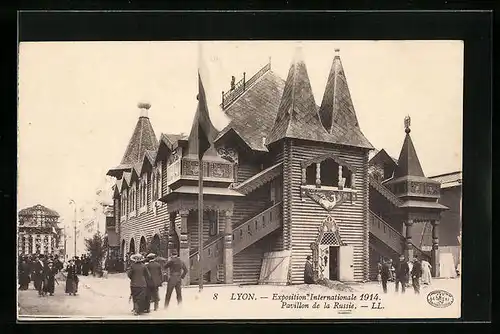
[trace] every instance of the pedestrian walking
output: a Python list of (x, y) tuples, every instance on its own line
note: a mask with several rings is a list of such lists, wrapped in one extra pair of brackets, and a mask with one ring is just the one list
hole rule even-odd
[(426, 285), (430, 285), (431, 283), (431, 271), (432, 265), (431, 267), (430, 263), (423, 259), (422, 259), (421, 263), (422, 269), (422, 276), (421, 283)]
[(43, 280), (44, 276), (43, 276), (45, 264), (44, 261), (44, 256), (41, 254), (38, 259), (33, 265), (33, 277), (35, 289), (38, 291), (38, 295), (41, 296), (43, 295), (43, 289), (42, 291), (43, 284)]
[(30, 280), (30, 267), (25, 257), (23, 257), (19, 266), (19, 290), (27, 290), (29, 286)]
[(414, 258), (413, 265), (411, 273), (412, 280), (412, 284), (414, 289), (415, 294), (419, 294), (420, 292), (420, 279), (422, 275), (422, 266), (419, 260), (417, 255), (415, 255)]
[(144, 263), (144, 257), (140, 254), (133, 254), (130, 258), (133, 263), (127, 270), (127, 274), (130, 279), (131, 294), (134, 305), (134, 314), (139, 315), (147, 311), (146, 303), (147, 283), (149, 279), (149, 273)]
[(306, 261), (304, 267), (304, 284), (315, 284), (313, 267), (310, 254), (306, 257)]
[(405, 294), (406, 287), (406, 283), (408, 279), (409, 271), (408, 265), (405, 259), (404, 255), (401, 255), (398, 262), (395, 267), (395, 289), (396, 293), (397, 293), (399, 289), (399, 285), (401, 285), (401, 292)]
[(65, 291), (67, 294), (76, 296), (76, 295), (78, 291), (78, 287), (79, 279), (77, 274), (77, 270), (75, 265), (75, 261), (72, 259), (70, 259), (68, 265), (65, 270), (66, 274)]
[(383, 291), (385, 293), (387, 293), (387, 283), (390, 278), (391, 273), (390, 270), (390, 262), (386, 260), (384, 260), (382, 264), (380, 276), (381, 276), (381, 279)]
[(150, 301), (154, 303), (154, 310), (157, 311), (160, 299), (159, 296), (159, 288), (162, 283), (162, 269), (160, 264), (156, 260), (156, 254), (150, 253), (147, 257), (149, 261), (147, 265), (147, 270), (148, 268), (151, 278), (151, 285), (148, 287), (149, 291)]
[(47, 293), (51, 296), (53, 296), (55, 288), (55, 280), (56, 282), (55, 275), (57, 274), (57, 270), (54, 266), (53, 262), (49, 260), (47, 263), (47, 265), (44, 270), (44, 276), (43, 291), (45, 296)]
[(182, 293), (181, 288), (182, 280), (187, 273), (187, 268), (185, 264), (178, 257), (176, 249), (172, 253), (172, 258), (167, 262), (166, 267), (169, 271), (169, 275), (164, 306), (166, 309), (169, 305), (171, 295), (174, 289), (176, 290), (176, 295), (178, 304), (182, 304)]

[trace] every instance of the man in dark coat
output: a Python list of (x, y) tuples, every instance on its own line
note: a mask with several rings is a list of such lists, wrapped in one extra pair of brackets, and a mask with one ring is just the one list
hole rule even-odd
[(405, 285), (408, 277), (409, 271), (408, 263), (405, 260), (405, 259), (404, 255), (401, 255), (398, 263), (396, 264), (395, 269), (395, 291), (398, 292), (399, 284), (401, 284), (401, 290), (404, 294), (406, 289)]
[(19, 290), (27, 290), (30, 282), (30, 267), (25, 257), (23, 257), (19, 266)]
[(382, 264), (380, 273), (383, 290), (384, 293), (387, 293), (387, 282), (390, 278), (391, 274), (391, 263), (386, 259), (385, 259)]
[(81, 259), (77, 256), (76, 255), (75, 260), (76, 274), (79, 275), (83, 274), (82, 273), (82, 263)]
[(412, 284), (414, 289), (415, 294), (419, 294), (420, 292), (420, 279), (422, 275), (422, 267), (417, 255), (415, 255), (414, 258), (413, 265), (411, 273), (412, 280)]
[(304, 283), (307, 284), (315, 284), (314, 276), (313, 267), (311, 259), (311, 256), (307, 255), (306, 260), (304, 268)]
[(132, 297), (134, 305), (134, 314), (137, 315), (144, 313), (146, 309), (145, 303), (146, 301), (147, 286), (147, 282), (150, 278), (148, 277), (149, 273), (144, 263), (144, 259), (141, 254), (136, 254), (131, 256), (132, 265), (127, 269), (127, 274), (130, 279), (130, 284)]
[(147, 257), (149, 261), (147, 265), (151, 278), (151, 285), (148, 287), (149, 291), (149, 295), (151, 299), (150, 301), (154, 303), (154, 310), (156, 311), (158, 308), (160, 298), (159, 297), (159, 288), (162, 283), (162, 276), (161, 265), (155, 261), (156, 257), (156, 254), (150, 253)]
[(55, 276), (57, 272), (51, 260), (50, 259), (47, 263), (46, 267), (44, 269), (43, 292), (45, 296), (47, 293), (51, 296), (53, 296), (55, 288)]
[(33, 277), (35, 289), (38, 291), (38, 295), (41, 296), (43, 295), (42, 286), (44, 276), (43, 276), (45, 264), (44, 261), (44, 256), (41, 254), (38, 259), (33, 265)]
[(187, 268), (186, 266), (177, 255), (177, 252), (174, 250), (172, 254), (172, 258), (168, 261), (165, 267), (169, 270), (169, 275), (164, 306), (166, 308), (168, 307), (173, 290), (175, 287), (178, 305), (182, 303), (182, 299), (181, 284), (182, 280), (187, 273)]

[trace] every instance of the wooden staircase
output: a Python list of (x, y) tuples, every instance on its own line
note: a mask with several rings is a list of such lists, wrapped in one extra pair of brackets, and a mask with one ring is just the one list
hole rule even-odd
[[(282, 224), (282, 203), (280, 202), (267, 209), (250, 219), (240, 224), (233, 228), (232, 240), (233, 250), (233, 256), (237, 254), (254, 243), (278, 229)], [(203, 250), (203, 274), (223, 264), (224, 234), (220, 234), (204, 242)], [(198, 254), (198, 250), (190, 251), (190, 276), (192, 282), (198, 280), (200, 267)]]
[[(370, 210), (369, 213), (370, 235), (383, 243), (387, 247), (377, 247), (373, 241), (373, 247), (383, 256), (391, 258), (395, 258), (404, 253), (404, 246), (406, 241), (405, 237), (386, 222)], [(414, 254), (418, 255), (420, 259), (425, 259), (430, 261), (430, 255), (424, 252), (412, 243), (413, 250)], [(389, 249), (392, 251), (387, 251)]]

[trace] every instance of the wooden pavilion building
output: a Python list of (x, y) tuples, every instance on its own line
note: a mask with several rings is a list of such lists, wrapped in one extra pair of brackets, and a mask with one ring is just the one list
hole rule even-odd
[[(374, 149), (360, 128), (339, 54), (337, 49), (320, 106), (315, 103), (306, 67), (299, 50), (295, 55), (285, 81), (273, 72), (269, 63), (251, 77), (232, 84), (230, 90), (222, 95), (221, 108), (231, 121), (217, 136), (214, 149), (208, 150), (203, 159), (204, 186), (203, 265), (199, 264), (197, 206), (199, 168), (197, 158), (190, 153), (188, 137), (181, 134), (161, 134), (158, 141), (148, 117), (149, 104), (140, 104), (140, 116), (121, 163), (107, 172), (117, 180), (114, 189), (115, 228), (120, 244), (121, 257), (131, 253), (152, 250), (164, 256), (176, 248), (190, 270), (183, 284), (196, 284), (201, 269), (207, 282), (253, 284), (262, 283), (303, 284), (303, 266), (307, 255), (312, 255), (317, 275), (334, 280), (362, 282), (368, 280), (380, 256), (394, 258), (403, 253), (411, 256), (413, 252), (437, 262), (439, 214), (445, 207), (436, 203), (440, 184), (424, 177), (409, 134), (409, 124), (398, 164), (391, 159), (380, 177), (371, 172), (379, 169), (376, 162), (385, 163), (388, 158), (381, 156), (369, 164), (369, 152)], [(432, 225), (432, 252), (424, 252), (414, 237), (427, 221)]]

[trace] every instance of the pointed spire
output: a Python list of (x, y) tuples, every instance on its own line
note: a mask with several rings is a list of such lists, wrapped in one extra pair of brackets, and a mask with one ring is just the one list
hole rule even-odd
[(311, 122), (315, 123), (317, 119), (317, 109), (305, 63), (303, 59), (302, 49), (300, 46), (296, 48), (285, 84), (281, 100), (278, 109), (278, 114), (270, 134), (268, 143), (271, 143), (283, 138), (288, 137), (301, 138), (307, 135), (303, 132), (308, 132), (304, 126), (304, 123)]
[(407, 176), (417, 176), (424, 177), (423, 171), (410, 135), (410, 126), (411, 118), (407, 115), (404, 120), (404, 124), (406, 136), (399, 156), (398, 163), (394, 173), (394, 178), (402, 177)]
[(126, 150), (121, 162), (122, 165), (132, 165), (138, 162), (142, 162), (142, 160), (146, 150), (156, 150), (158, 146), (158, 142), (148, 116), (148, 111), (151, 106), (149, 103), (143, 102), (138, 104), (140, 111), (140, 116)]
[(340, 57), (340, 49), (335, 49), (335, 54), (327, 82), (321, 105), (319, 111), (321, 121), (325, 129), (331, 134), (344, 134), (350, 127), (360, 128), (352, 101), (345, 74)]

